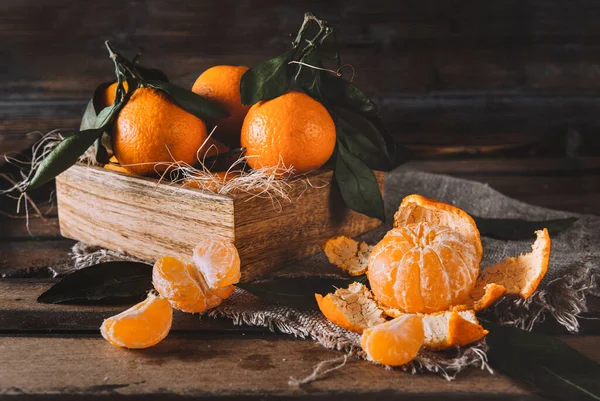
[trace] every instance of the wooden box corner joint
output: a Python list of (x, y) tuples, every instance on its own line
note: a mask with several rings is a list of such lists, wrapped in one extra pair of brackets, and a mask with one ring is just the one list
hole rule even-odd
[[(328, 185), (310, 185), (304, 180), (294, 181), (288, 195), (290, 200), (279, 200), (281, 207), (275, 208), (272, 199), (245, 194), (222, 195), (180, 185), (158, 184), (157, 179), (129, 175), (91, 166), (77, 164), (56, 178), (60, 229), (63, 236), (113, 250), (121, 250), (144, 260), (153, 261), (163, 256), (189, 257), (194, 246), (205, 236), (215, 236), (233, 241), (239, 250), (242, 267), (242, 279), (247, 280), (308, 256), (320, 250), (323, 242), (332, 236), (341, 235), (354, 236), (377, 227), (381, 222), (350, 210), (344, 204), (338, 193), (331, 187), (332, 171), (317, 172), (309, 178), (311, 182), (327, 182)], [(375, 172), (381, 190), (383, 191), (384, 173)]]

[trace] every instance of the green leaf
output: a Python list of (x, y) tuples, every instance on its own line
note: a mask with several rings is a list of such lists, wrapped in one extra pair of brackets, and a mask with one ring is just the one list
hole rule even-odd
[(267, 302), (275, 303), (300, 309), (318, 310), (318, 306), (315, 298), (315, 292), (324, 295), (331, 292), (334, 292), (336, 288), (344, 288), (356, 281), (362, 282), (366, 282), (366, 276), (362, 276), (349, 279), (345, 279), (329, 277), (277, 277), (262, 281), (247, 283), (240, 283), (236, 285), (259, 298)]
[(358, 88), (357, 86), (341, 77), (336, 76), (332, 74), (324, 74), (323, 81), (324, 92), (326, 96), (326, 100), (333, 105), (341, 107), (370, 119), (380, 119), (380, 114), (377, 105)]
[(136, 64), (135, 68), (140, 76), (144, 81), (156, 81), (169, 82), (167, 75), (160, 70), (157, 69), (144, 67)]
[(359, 158), (350, 153), (342, 142), (338, 140), (334, 171), (334, 177), (340, 191), (342, 197), (346, 205), (353, 210), (371, 217), (377, 218), (383, 221), (385, 220), (384, 205), (383, 199), (375, 176), (369, 167), (362, 162)]
[(505, 219), (485, 218), (472, 216), (476, 223), (481, 235), (498, 239), (507, 240), (517, 240), (528, 239), (534, 236), (535, 231), (547, 228), (550, 234), (558, 233), (570, 227), (570, 226), (579, 219), (573, 217), (569, 218), (548, 220), (544, 221), (528, 221), (520, 219)]
[(367, 96), (354, 84), (340, 77), (335, 76), (331, 74), (322, 74), (322, 85), (325, 103), (336, 111), (336, 113), (345, 115), (346, 120), (360, 132), (367, 136), (373, 143), (378, 144), (381, 142), (386, 151), (388, 159), (392, 161), (395, 166), (399, 165), (407, 161), (409, 152), (396, 144), (382, 122), (379, 110), (376, 104)]
[(513, 379), (525, 382), (533, 386), (540, 392), (552, 398), (569, 401), (600, 400), (600, 365), (569, 346), (560, 340), (537, 333), (524, 331), (513, 327), (505, 327), (487, 322), (482, 322), (484, 327), (489, 331), (486, 340), (489, 346), (488, 357), (490, 365)]
[(385, 151), (378, 147), (365, 136), (361, 134), (343, 119), (339, 118), (336, 121), (336, 130), (337, 138), (343, 143), (350, 153), (357, 157), (366, 164), (369, 168), (382, 171), (389, 171), (396, 166), (387, 158)]
[(144, 299), (149, 291), (153, 288), (152, 283), (152, 265), (143, 263), (124, 261), (116, 261), (97, 264), (74, 272), (66, 276), (60, 281), (38, 297), (37, 301), (41, 303), (60, 304), (92, 304), (97, 305), (121, 303), (132, 303)]
[(229, 113), (215, 103), (191, 91), (171, 83), (159, 81), (150, 81), (146, 83), (152, 87), (168, 94), (174, 101), (178, 105), (185, 110), (203, 120), (212, 120), (225, 118), (229, 116)]
[(42, 161), (36, 171), (35, 175), (27, 187), (26, 192), (33, 190), (48, 182), (77, 162), (78, 158), (99, 138), (103, 135), (103, 129), (89, 129), (78, 132), (66, 138), (57, 145)]
[(273, 99), (283, 94), (289, 89), (290, 83), (290, 68), (288, 64), (291, 58), (292, 53), (288, 52), (279, 56), (263, 62), (255, 66), (244, 73), (240, 82), (240, 92), (242, 105), (252, 105), (260, 101)]
[[(299, 65), (295, 80), (302, 90), (315, 99), (319, 101), (322, 101), (324, 97), (322, 91), (321, 77), (322, 71), (303, 65)], [(322, 67), (322, 62), (315, 48), (313, 48), (304, 55), (299, 61), (300, 61), (311, 66)]]
[(391, 146), (386, 138), (387, 132), (382, 130), (382, 126), (378, 127), (370, 120), (361, 115), (339, 107), (332, 107), (333, 111), (338, 118), (340, 120), (345, 124), (346, 128), (350, 127), (365, 137), (379, 149), (381, 157), (385, 158), (388, 163), (392, 164), (394, 148), (393, 141)]
[(100, 137), (96, 139), (94, 143), (95, 157), (96, 162), (100, 163), (105, 164), (109, 163), (109, 155), (107, 151), (107, 150), (103, 144), (103, 140), (107, 133), (103, 133)]
[(111, 85), (111, 82), (107, 82), (99, 85), (95, 90), (92, 98), (88, 103), (85, 110), (81, 121), (79, 130), (82, 131), (89, 129), (96, 128), (95, 124), (98, 112), (98, 102), (97, 100), (101, 94), (105, 91), (107, 87)]

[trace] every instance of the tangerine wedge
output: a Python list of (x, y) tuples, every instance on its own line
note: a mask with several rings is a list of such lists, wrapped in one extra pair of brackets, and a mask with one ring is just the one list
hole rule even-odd
[(104, 320), (100, 330), (103, 337), (112, 344), (116, 346), (134, 349), (141, 349), (150, 347), (155, 345), (165, 338), (168, 334), (171, 328), (172, 322), (172, 309), (169, 303), (165, 298), (159, 297), (151, 292), (146, 299), (127, 310), (119, 314)]
[(388, 322), (366, 329), (363, 333), (360, 340), (361, 345), (367, 356), (368, 360), (388, 366), (398, 366), (406, 364), (415, 358), (422, 346), (424, 339), (424, 328), (421, 316), (406, 314)]

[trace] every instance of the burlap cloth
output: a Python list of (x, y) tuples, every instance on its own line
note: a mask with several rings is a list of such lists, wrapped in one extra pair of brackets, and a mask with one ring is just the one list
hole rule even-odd
[[(575, 216), (580, 219), (568, 229), (553, 236), (550, 266), (546, 276), (535, 294), (528, 300), (503, 299), (485, 316), (506, 325), (513, 325), (529, 330), (549, 316), (573, 333), (579, 330), (578, 316), (587, 310), (587, 298), (600, 295), (598, 283), (600, 267), (600, 217), (551, 210), (517, 201), (503, 195), (484, 184), (446, 176), (413, 171), (402, 167), (386, 175), (385, 203), (387, 222), (391, 222), (401, 200), (407, 195), (416, 193), (452, 204), (480, 217), (521, 218), (528, 220), (543, 220)], [(359, 335), (342, 329), (328, 321), (317, 311), (304, 311), (264, 302), (243, 290), (237, 289), (234, 294), (219, 307), (208, 312), (208, 316), (227, 318), (240, 325), (263, 326), (275, 331), (291, 334), (301, 338), (315, 340), (327, 348), (336, 349), (360, 358), (364, 356), (359, 344)], [(432, 371), (440, 373), (449, 379), (468, 366), (487, 368), (485, 339), (468, 347), (440, 352), (422, 351), (415, 360), (403, 368), (412, 371)], [(529, 241), (506, 241), (483, 238), (484, 257), (482, 264), (484, 268), (507, 257), (529, 251), (534, 239), (534, 235)], [(330, 266), (322, 252), (273, 274), (281, 276), (320, 275), (338, 275), (338, 271)], [(122, 253), (88, 246), (80, 243), (73, 248), (74, 269), (103, 261), (132, 258)], [(374, 245), (391, 226), (385, 225), (360, 238)]]

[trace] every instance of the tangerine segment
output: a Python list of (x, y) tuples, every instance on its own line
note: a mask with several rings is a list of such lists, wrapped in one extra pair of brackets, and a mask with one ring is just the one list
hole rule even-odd
[(174, 257), (163, 257), (156, 262), (153, 269), (153, 285), (160, 295), (167, 299), (173, 307), (179, 310), (190, 313), (201, 313), (222, 303), (222, 298), (212, 292), (209, 288), (202, 273), (193, 264), (186, 264)]
[(462, 302), (467, 299), (473, 288), (479, 271), (479, 255), (475, 245), (458, 232), (448, 227), (422, 222), (390, 230), (374, 248), (370, 255), (367, 273), (372, 290), (379, 302), (386, 308), (394, 308), (406, 313), (431, 313), (447, 309), (452, 305)]
[(536, 240), (532, 246), (532, 252), (515, 257), (510, 257), (502, 261), (495, 265), (484, 270), (477, 281), (474, 291), (475, 294), (484, 293), (485, 287), (489, 284), (494, 284), (505, 287), (507, 294), (511, 294), (518, 295), (525, 299), (531, 296), (535, 291), (546, 273), (548, 268), (551, 248), (551, 240), (547, 229), (536, 231)]
[(394, 227), (398, 228), (409, 224), (423, 222), (449, 227), (457, 231), (476, 247), (477, 252), (480, 262), (483, 252), (480, 235), (475, 222), (472, 217), (461, 209), (456, 207), (433, 199), (427, 198), (417, 194), (413, 194), (404, 198), (398, 210), (394, 216)]
[(382, 324), (366, 329), (363, 333), (360, 340), (362, 348), (366, 353), (368, 360), (390, 366), (399, 366), (407, 363), (414, 359), (422, 346), (424, 339), (424, 329), (421, 317), (416, 315), (407, 314)]
[(373, 247), (368, 245), (364, 242), (359, 242), (351, 238), (344, 236), (339, 236), (328, 239), (324, 245), (324, 251), (330, 263), (338, 267), (352, 276), (359, 276), (366, 273), (368, 266), (368, 259)]
[(479, 323), (473, 310), (467, 310), (465, 311), (448, 311), (422, 316), (424, 332), (424, 346), (433, 350), (441, 350), (457, 346), (463, 346), (475, 342), (489, 333)]
[(367, 287), (360, 283), (356, 282), (350, 285), (347, 289), (338, 289), (333, 293), (328, 294), (324, 297), (319, 294), (315, 294), (319, 308), (328, 320), (341, 327), (354, 332), (361, 333), (367, 328), (383, 323), (386, 321), (381, 310), (377, 304), (372, 294)]
[(166, 337), (170, 330), (172, 323), (172, 309), (169, 303), (166, 299), (150, 293), (146, 300), (117, 315), (104, 320), (100, 330), (103, 337), (112, 344), (116, 346), (137, 349), (147, 348), (155, 345)]
[(226, 287), (235, 284), (239, 281), (241, 276), (239, 255), (237, 250), (233, 243), (219, 239), (210, 238), (202, 240), (194, 249), (193, 254), (193, 260), (197, 268), (203, 275), (209, 288), (213, 289)]

